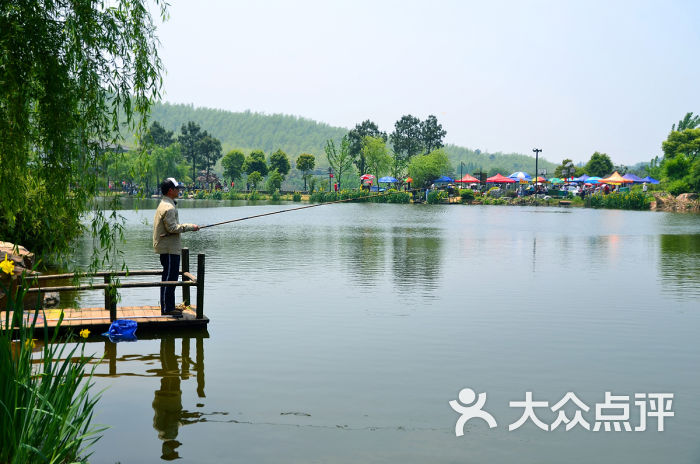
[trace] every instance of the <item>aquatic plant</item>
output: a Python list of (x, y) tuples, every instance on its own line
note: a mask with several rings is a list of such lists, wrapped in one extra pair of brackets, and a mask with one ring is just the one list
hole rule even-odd
[[(20, 281), (22, 285), (7, 293), (7, 309), (14, 308), (14, 317), (10, 320), (10, 311), (6, 311), (0, 332), (0, 444), (0, 463), (60, 463), (85, 462), (90, 455), (87, 449), (98, 440), (105, 429), (91, 426), (94, 409), (101, 395), (91, 395), (93, 370), (86, 374), (86, 368), (92, 358), (84, 354), (85, 344), (84, 339), (72, 347), (57, 340), (58, 329), (51, 338), (44, 322), (39, 358), (35, 358), (38, 311), (31, 318), (22, 310), (26, 286), (23, 276)], [(85, 330), (82, 334), (88, 335), (89, 331)]]

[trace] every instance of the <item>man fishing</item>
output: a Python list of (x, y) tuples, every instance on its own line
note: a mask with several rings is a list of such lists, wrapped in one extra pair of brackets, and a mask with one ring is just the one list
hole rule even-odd
[[(180, 233), (190, 231), (198, 231), (200, 227), (195, 224), (180, 224), (175, 200), (179, 195), (180, 190), (184, 188), (183, 184), (177, 182), (173, 177), (164, 180), (161, 184), (162, 199), (156, 210), (154, 221), (153, 242), (154, 251), (160, 255), (160, 261), (163, 267), (162, 281), (179, 281), (181, 244)], [(182, 310), (175, 307), (175, 287), (170, 287), (160, 286), (160, 298), (161, 314), (177, 317), (182, 317)]]

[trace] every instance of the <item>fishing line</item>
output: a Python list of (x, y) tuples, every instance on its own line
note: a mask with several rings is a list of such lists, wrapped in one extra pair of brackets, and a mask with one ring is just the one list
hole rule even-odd
[[(390, 195), (402, 192), (392, 192), (390, 193), (386, 193), (375, 195), (371, 195), (364, 197), (351, 198), (303, 206), (254, 215), (215, 223), (201, 226), (198, 228), (201, 229), (232, 223), (267, 216), (305, 209), (328, 205), (354, 201), (362, 201), (369, 199)], [(406, 193), (418, 191), (423, 189), (412, 189), (403, 191)]]

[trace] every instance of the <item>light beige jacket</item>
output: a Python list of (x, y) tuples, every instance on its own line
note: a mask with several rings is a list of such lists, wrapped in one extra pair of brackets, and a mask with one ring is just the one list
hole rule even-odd
[(153, 244), (155, 253), (160, 254), (173, 254), (180, 255), (182, 246), (180, 235), (183, 232), (192, 231), (196, 228), (194, 224), (179, 224), (179, 216), (174, 202), (170, 197), (164, 196), (157, 208), (154, 219)]

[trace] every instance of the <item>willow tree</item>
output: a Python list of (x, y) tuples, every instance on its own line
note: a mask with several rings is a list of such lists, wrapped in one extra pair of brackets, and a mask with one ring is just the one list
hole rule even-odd
[[(83, 232), (82, 218), (94, 205), (98, 174), (105, 165), (100, 161), (121, 144), (120, 131), (143, 133), (152, 100), (159, 97), (162, 67), (158, 54), (154, 22), (146, 0), (115, 0), (107, 4), (90, 0), (73, 0), (69, 2), (54, 0), (8, 0), (0, 9), (0, 170), (3, 176), (0, 186), (0, 238), (22, 243), (42, 255), (57, 255), (66, 251), (73, 239)], [(119, 229), (98, 209), (92, 220), (93, 236), (99, 238), (103, 248), (111, 243)], [(152, 7), (165, 20), (166, 4), (156, 0)]]

